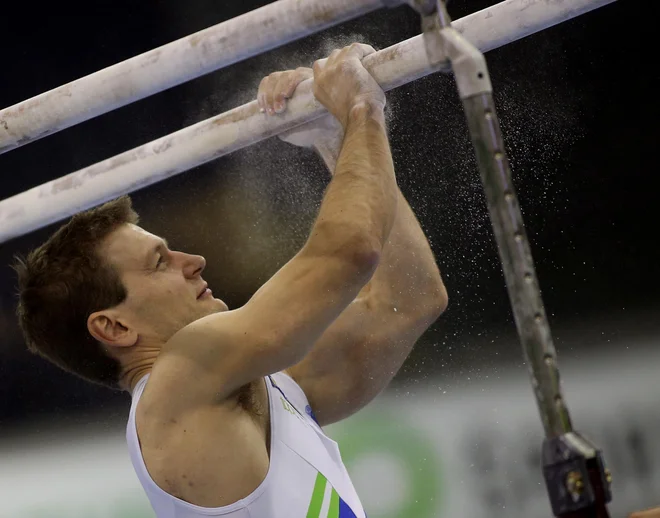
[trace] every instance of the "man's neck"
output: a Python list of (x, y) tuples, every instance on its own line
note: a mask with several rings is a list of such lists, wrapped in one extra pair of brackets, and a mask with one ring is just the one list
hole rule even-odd
[(129, 374), (124, 377), (124, 381), (122, 382), (122, 386), (126, 387), (130, 394), (132, 395), (137, 384), (142, 378), (151, 372), (152, 366), (134, 370)]

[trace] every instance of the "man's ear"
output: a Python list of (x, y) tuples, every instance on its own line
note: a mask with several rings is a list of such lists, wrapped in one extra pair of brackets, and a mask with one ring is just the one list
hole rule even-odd
[(137, 332), (129, 326), (124, 324), (116, 313), (111, 310), (106, 310), (93, 313), (88, 317), (87, 324), (88, 331), (94, 338), (108, 346), (113, 347), (128, 347), (133, 346), (137, 342), (138, 336)]

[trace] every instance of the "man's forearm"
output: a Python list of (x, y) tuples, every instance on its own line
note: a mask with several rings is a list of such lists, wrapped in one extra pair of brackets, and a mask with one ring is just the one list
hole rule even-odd
[[(440, 305), (443, 310), (447, 300), (446, 291), (431, 248), (418, 221), (403, 195), (399, 190), (396, 217), (378, 267), (369, 283), (364, 287), (359, 296), (369, 296), (375, 300), (397, 308), (397, 311), (416, 313), (432, 309), (434, 305)], [(342, 143), (342, 134), (332, 136), (316, 143), (315, 147), (330, 171), (334, 172)]]
[(337, 162), (342, 145), (344, 134), (340, 131), (337, 132), (327, 136), (327, 137), (317, 142), (314, 147), (323, 160), (327, 168), (331, 174), (334, 174)]
[[(360, 243), (368, 250), (377, 251), (380, 258), (395, 220), (398, 192), (389, 144), (385, 130), (385, 123), (381, 105), (365, 103), (359, 103), (351, 109), (343, 140), (333, 173), (333, 179), (325, 193), (314, 228), (310, 237), (310, 242), (320, 228), (337, 230), (336, 234), (346, 240), (346, 229), (350, 229), (351, 237), (360, 236)], [(322, 242), (332, 248), (337, 244), (326, 236)]]
[(434, 255), (421, 227), (403, 194), (399, 192), (396, 219), (379, 264), (370, 282), (363, 291), (376, 301), (387, 303), (400, 312), (416, 314), (432, 311), (443, 310), (447, 302), (447, 295)]

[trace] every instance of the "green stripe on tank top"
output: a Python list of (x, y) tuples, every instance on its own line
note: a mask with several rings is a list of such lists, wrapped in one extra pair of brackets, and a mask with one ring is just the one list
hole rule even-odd
[(334, 487), (332, 490), (329, 510), (328, 513), (328, 518), (339, 518), (339, 496)]
[(317, 476), (313, 492), (311, 501), (308, 509), (307, 518), (320, 518), (320, 515), (324, 498), (327, 479), (319, 472)]

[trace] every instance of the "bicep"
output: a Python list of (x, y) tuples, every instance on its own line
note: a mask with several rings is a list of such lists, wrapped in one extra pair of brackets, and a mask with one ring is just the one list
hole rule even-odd
[(245, 358), (258, 371), (252, 374), (254, 378), (283, 370), (299, 361), (307, 354), (311, 347), (354, 298), (371, 275), (361, 271), (359, 266), (339, 255), (317, 257), (300, 254), (286, 265), (257, 292), (244, 307), (238, 310), (231, 325), (232, 329), (251, 334), (261, 345), (252, 356), (248, 354)]

